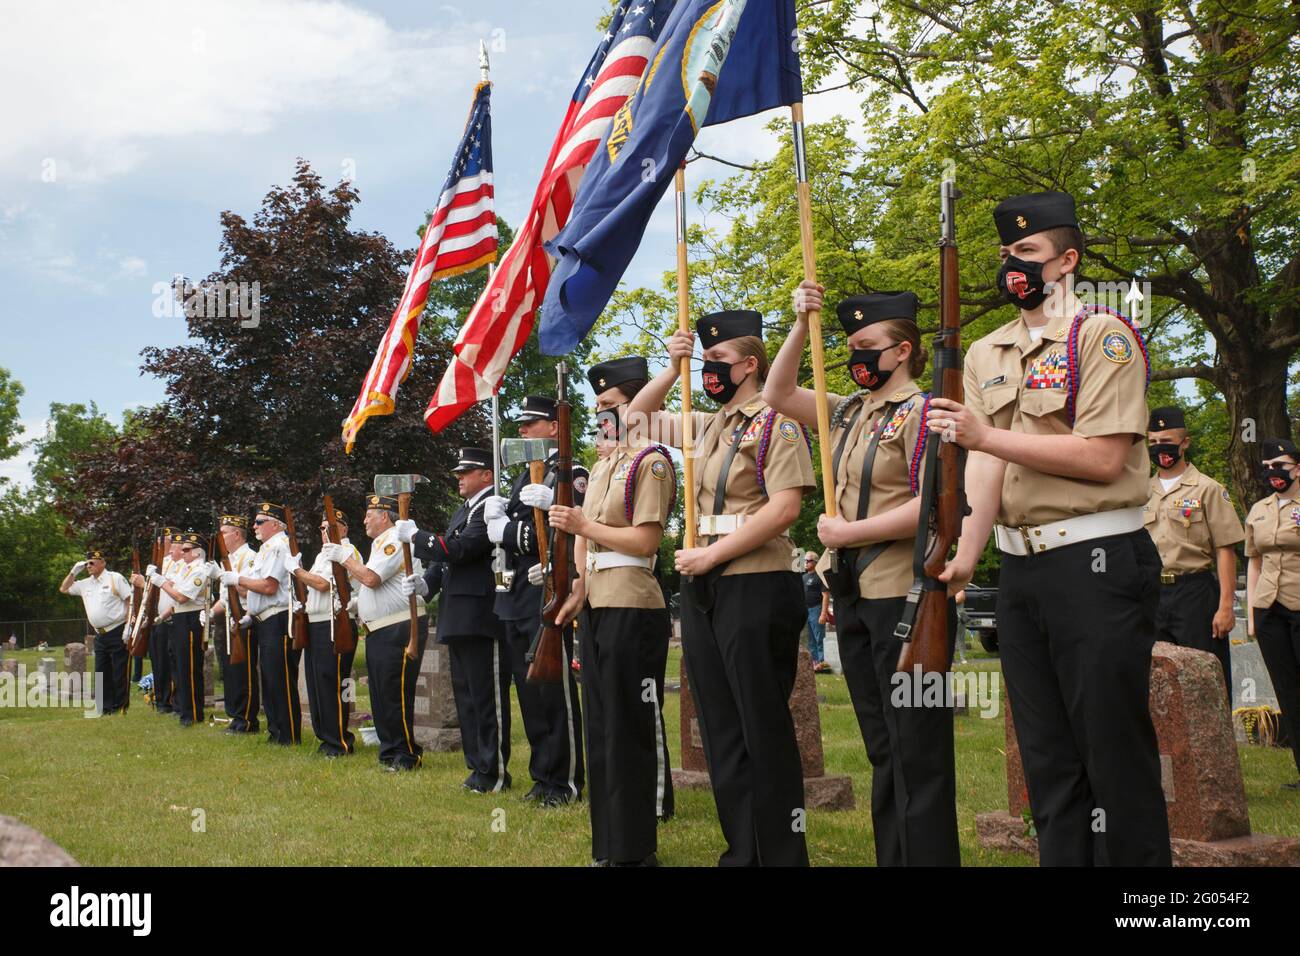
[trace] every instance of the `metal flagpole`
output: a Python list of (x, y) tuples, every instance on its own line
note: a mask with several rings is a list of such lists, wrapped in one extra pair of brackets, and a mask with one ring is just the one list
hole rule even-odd
[[(693, 430), (690, 358), (682, 358), (679, 371), (681, 389), (683, 469), (684, 487), (684, 518), (685, 524), (683, 544), (684, 549), (694, 548), (697, 527), (696, 512), (697, 505), (694, 488), (694, 437)], [(685, 208), (685, 162), (675, 173), (678, 330), (689, 332), (689, 287)]]
[[(831, 446), (821, 316), (820, 310), (807, 312), (810, 354), (814, 377), (818, 437), (826, 514), (831, 517), (837, 517), (837, 506)], [(805, 279), (816, 282), (816, 258), (811, 213), (811, 198), (806, 165), (803, 106), (801, 101), (791, 105), (794, 156), (797, 185), (801, 247)]]

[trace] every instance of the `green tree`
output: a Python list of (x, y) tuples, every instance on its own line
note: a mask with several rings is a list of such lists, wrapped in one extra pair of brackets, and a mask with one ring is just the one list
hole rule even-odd
[[(13, 378), (9, 370), (0, 366), (0, 460), (12, 458), (21, 450), (22, 443), (18, 441), (21, 430), (19, 419), (19, 402), (25, 390), (19, 381)], [(6, 479), (0, 479), (1, 484)]]
[[(93, 401), (88, 406), (80, 403), (51, 403), (44, 436), (32, 440), (36, 458), (31, 468), (35, 490), (42, 498), (51, 499), (55, 491), (55, 478), (69, 474), (75, 468), (77, 456), (93, 449), (98, 442), (110, 442), (117, 434), (117, 430)], [(64, 493), (75, 494), (77, 489), (68, 488)]]

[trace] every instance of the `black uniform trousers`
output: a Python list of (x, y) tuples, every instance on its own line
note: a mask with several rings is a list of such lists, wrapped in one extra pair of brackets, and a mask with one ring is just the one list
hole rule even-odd
[(331, 621), (309, 622), (309, 644), (305, 651), (304, 665), (312, 729), (320, 743), (316, 752), (330, 756), (338, 756), (353, 753), (355, 741), (354, 734), (348, 729), (353, 691), (350, 685), (345, 688), (345, 682), (350, 679), (355, 650), (343, 654), (337, 653), (331, 635)]
[(666, 608), (589, 607), (579, 621), (578, 634), (581, 644), (583, 708), (585, 714), (587, 771), (593, 859), (624, 863), (638, 862), (655, 853), (657, 822), (673, 815), (673, 798), (666, 730), (662, 710), (663, 691), (671, 626)]
[(1279, 602), (1266, 609), (1255, 609), (1255, 633), (1281, 711), (1281, 720), (1288, 732), (1296, 768), (1300, 771), (1300, 610), (1290, 610)]
[(298, 690), (298, 673), (301, 651), (292, 649), (292, 640), (288, 633), (288, 610), (276, 613), (265, 620), (253, 619), (253, 636), (258, 646), (258, 663), (261, 680), (262, 701), (265, 712), (270, 741), (286, 745), (296, 744), (301, 741), (301, 708)]
[(419, 643), (419, 657), (412, 662), (405, 654), (410, 634), (409, 620), (403, 620), (368, 633), (366, 639), (366, 654), (371, 706), (380, 746), (379, 762), (398, 769), (414, 769), (420, 765), (423, 749), (414, 737), (414, 699), (419, 670), (428, 636), (428, 619), (422, 614), (418, 619)]
[(173, 713), (172, 684), (172, 654), (170, 637), (173, 624), (171, 620), (154, 622), (149, 637), (149, 654), (153, 679), (154, 708), (161, 713)]
[[(872, 814), (877, 866), (960, 866), (960, 855), (955, 798), (955, 766), (953, 712), (945, 685), (942, 706), (914, 706), (913, 673), (900, 685), (896, 685), (895, 670), (902, 642), (893, 635), (906, 603), (904, 597), (895, 598), (835, 600), (841, 664), (872, 769)], [(948, 646), (950, 659), (955, 640), (957, 622), (955, 602), (948, 601)], [(901, 698), (907, 705), (898, 707), (894, 698)]]
[(530, 751), (529, 769), (531, 778), (541, 787), (544, 796), (573, 800), (581, 797), (585, 781), (585, 772), (582, 748), (582, 723), (577, 684), (571, 666), (573, 654), (573, 627), (565, 627), (564, 640), (566, 678), (559, 684), (529, 684), (526, 679), (529, 664), (524, 657), (542, 625), (539, 615), (521, 620), (502, 620), (510, 653), (511, 669)]
[(143, 676), (143, 671), (144, 655), (131, 658), (131, 674), (130, 681), (139, 683)]
[(96, 686), (102, 688), (101, 713), (105, 715), (128, 710), (130, 685), (129, 674), (131, 663), (123, 639), (124, 623), (102, 634), (97, 633), (94, 642)]
[(702, 611), (683, 593), (682, 608), (683, 651), (720, 823), (728, 847), (718, 862), (726, 866), (808, 865), (801, 759), (788, 703), (795, 680), (800, 636), (806, 617), (799, 574), (787, 570), (717, 577), (712, 610)]
[(1173, 584), (1161, 584), (1156, 621), (1156, 640), (1211, 653), (1219, 660), (1231, 710), (1231, 662), (1229, 638), (1215, 639), (1212, 633), (1212, 621), (1219, 605), (1219, 586), (1217, 577), (1212, 570), (1179, 576)]
[(494, 792), (509, 786), (508, 763), (510, 755), (510, 730), (511, 726), (510, 687), (512, 673), (509, 647), (503, 637), (461, 636), (447, 640), (454, 698), (460, 726), (462, 749), (469, 774), (464, 784), (476, 790)]
[(1171, 849), (1156, 737), (1149, 713), (1149, 680), (1161, 562), (1147, 531), (1140, 531), (1090, 540), (1027, 556), (1002, 555), (997, 610), (1000, 655), (1038, 836), (1040, 865), (1171, 865)]
[(177, 669), (174, 676), (174, 706), (179, 713), (181, 726), (188, 726), (197, 721), (202, 722), (204, 718), (203, 628), (198, 610), (174, 613), (171, 639)]
[[(240, 664), (231, 664), (228, 646), (222, 662), (223, 690), (225, 712), (230, 719), (229, 732), (240, 733), (254, 733), (260, 731), (259, 715), (261, 701), (259, 675), (259, 647), (251, 624), (243, 627), (239, 639), (243, 644), (245, 652), (245, 662)], [(236, 640), (233, 624), (227, 639), (232, 646)]]

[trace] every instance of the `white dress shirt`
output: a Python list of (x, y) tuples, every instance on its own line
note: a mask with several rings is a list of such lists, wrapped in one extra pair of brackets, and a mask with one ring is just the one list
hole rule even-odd
[(68, 590), (69, 594), (81, 597), (89, 624), (98, 631), (110, 630), (125, 623), (127, 616), (127, 605), (133, 590), (123, 576), (115, 572), (104, 570), (98, 577), (90, 576), (74, 581)]
[(274, 611), (287, 610), (289, 606), (288, 573), (285, 561), (288, 551), (288, 537), (283, 531), (262, 543), (248, 571), (240, 576), (257, 580), (272, 578), (279, 582), (275, 594), (266, 595), (250, 589), (246, 597), (246, 611), (255, 617)]
[[(405, 573), (402, 550), (394, 529), (390, 527), (372, 542), (370, 558), (365, 567), (379, 575), (382, 584), (377, 588), (362, 586), (357, 596), (359, 615), (369, 632), (409, 618), (409, 598), (401, 592), (401, 581)], [(418, 559), (413, 561), (413, 573), (420, 576), (423, 572), (422, 564)], [(417, 597), (418, 615), (425, 615), (424, 600)]]

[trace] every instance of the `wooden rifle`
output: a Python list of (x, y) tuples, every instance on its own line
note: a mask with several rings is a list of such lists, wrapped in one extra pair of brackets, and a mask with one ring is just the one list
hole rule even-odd
[[(914, 555), (914, 581), (895, 634), (903, 643), (895, 670), (910, 673), (919, 665), (922, 673), (945, 673), (950, 666), (947, 585), (938, 578), (958, 540), (964, 516), (969, 513), (964, 488), (965, 451), (956, 443), (929, 433), (927, 439), (918, 526)], [(952, 179), (944, 179), (941, 188), (940, 293), (941, 327), (934, 340), (933, 396), (964, 402), (960, 324), (958, 248), (955, 237), (955, 201), (959, 194)]]
[[(539, 534), (539, 551), (545, 572), (541, 627), (526, 655), (529, 665), (526, 680), (531, 683), (560, 684), (565, 678), (566, 660), (562, 627), (557, 623), (558, 613), (570, 595), (575, 570), (573, 566), (573, 535), (552, 528), (550, 547), (546, 548), (546, 537)], [(573, 457), (570, 407), (565, 378), (567, 367), (563, 361), (558, 366), (557, 406), (558, 433), (554, 505), (569, 507), (573, 506)], [(549, 564), (545, 561), (549, 549)]]
[[(290, 574), (291, 600), (297, 603), (299, 610), (295, 611), (291, 604), (289, 613), (290, 631), (292, 638), (292, 650), (304, 650), (309, 644), (309, 632), (306, 611), (306, 586), (295, 575)], [(284, 509), (289, 552), (295, 556), (299, 555), (299, 549), (292, 510), (287, 504)]]
[[(341, 654), (352, 652), (356, 647), (356, 634), (347, 610), (351, 597), (350, 585), (347, 572), (343, 565), (337, 562), (331, 562), (335, 592), (341, 608), (333, 614), (332, 634), (335, 652)], [(331, 495), (325, 494), (323, 498), (324, 514), (329, 541), (334, 544), (342, 544), (342, 537)]]
[[(233, 665), (243, 664), (247, 661), (246, 639), (240, 622), (244, 615), (237, 586), (231, 585), (226, 588), (225, 603), (225, 611), (228, 623), (228, 632), (231, 638), (228, 650), (229, 662)], [(216, 552), (225, 571), (230, 572), (234, 571), (230, 557), (224, 541), (224, 537), (218, 524), (216, 540)]]
[[(129, 652), (131, 657), (143, 657), (148, 651), (148, 644), (151, 631), (156, 619), (160, 589), (151, 583), (146, 586), (140, 617), (138, 617)], [(156, 533), (151, 558), (151, 565), (160, 569), (164, 553), (164, 547), (161, 533)]]

